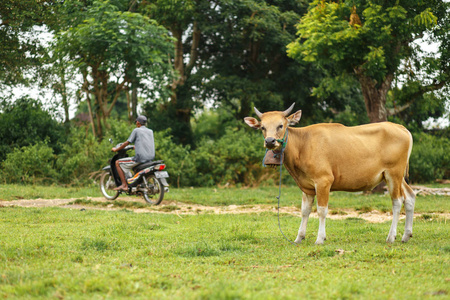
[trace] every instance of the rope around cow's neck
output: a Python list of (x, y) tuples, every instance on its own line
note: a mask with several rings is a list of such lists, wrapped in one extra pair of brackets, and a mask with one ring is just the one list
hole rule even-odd
[(297, 246), (297, 244), (293, 242), (289, 239), (286, 236), (283, 232), (281, 228), (280, 219), (280, 207), (281, 191), (282, 175), (283, 157), (284, 151), (287, 144), (288, 134), (288, 130), (286, 129), (285, 137), (280, 141), (281, 140), (277, 140), (281, 143), (282, 143), (281, 155), (280, 162), (281, 160), (280, 166), (280, 170), (279, 189), (279, 195), (276, 197), (278, 201), (278, 226), (281, 233), (286, 240), (293, 245)]

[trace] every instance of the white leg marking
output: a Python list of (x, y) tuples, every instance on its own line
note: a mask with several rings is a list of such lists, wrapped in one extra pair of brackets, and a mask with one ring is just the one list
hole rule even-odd
[(414, 213), (415, 199), (415, 195), (411, 188), (404, 182), (402, 186), (402, 189), (405, 196), (405, 200), (404, 204), (406, 215), (405, 226), (405, 230), (404, 234), (402, 238), (402, 242), (407, 242), (412, 236), (413, 221)]
[(306, 234), (306, 230), (309, 217), (310, 214), (312, 209), (312, 205), (314, 200), (314, 196), (308, 195), (304, 193), (303, 192), (302, 199), (302, 208), (301, 206), (302, 214), (302, 218), (300, 226), (297, 237), (294, 242), (297, 243), (301, 243), (302, 240), (305, 239)]
[(325, 226), (326, 216), (328, 212), (328, 206), (323, 207), (319, 206), (317, 206), (317, 211), (319, 218), (319, 227), (317, 239), (315, 243), (316, 244), (323, 244), (325, 239), (326, 239), (326, 233)]
[(399, 219), (400, 212), (402, 203), (402, 199), (401, 198), (399, 199), (394, 199), (392, 200), (393, 208), (393, 218), (392, 223), (386, 242), (390, 243), (394, 243), (397, 233), (397, 227)]

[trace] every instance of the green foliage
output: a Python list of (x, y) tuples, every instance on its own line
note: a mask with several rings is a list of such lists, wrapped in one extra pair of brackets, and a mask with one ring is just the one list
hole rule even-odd
[(164, 159), (168, 171), (170, 175), (169, 182), (176, 186), (210, 186), (219, 185), (234, 184), (252, 185), (260, 182), (265, 173), (268, 179), (271, 178), (261, 164), (264, 153), (261, 143), (256, 142), (261, 140), (259, 133), (253, 133), (243, 130), (227, 130), (225, 134), (216, 140), (205, 138), (199, 142), (197, 148), (192, 149), (188, 146), (178, 145), (174, 143), (169, 131), (161, 132), (157, 132), (155, 136), (156, 152), (156, 159)]
[[(80, 89), (94, 99), (96, 126), (96, 134), (99, 139), (104, 136), (103, 126), (107, 127), (107, 119), (110, 115), (120, 94), (127, 89), (138, 88), (147, 96), (152, 98), (169, 96), (167, 87), (174, 74), (167, 54), (173, 52), (173, 39), (169, 36), (168, 31), (154, 20), (140, 14), (128, 10), (128, 2), (122, 1), (94, 1), (92, 5), (88, 5), (82, 21), (74, 25), (70, 20), (57, 35), (57, 42), (54, 50), (60, 57), (68, 57), (72, 62), (72, 66), (77, 69), (79, 74), (83, 76), (83, 83)], [(74, 1), (67, 1), (66, 5), (70, 6)]]
[(286, 44), (295, 38), (295, 25), (298, 20), (306, 11), (306, 3), (301, 1), (224, 1), (219, 4), (220, 9), (215, 9), (209, 12), (206, 17), (208, 24), (204, 25), (202, 34), (208, 42), (200, 51), (200, 58), (209, 64), (211, 68), (202, 68), (193, 80), (201, 82), (203, 88), (199, 92), (199, 96), (203, 99), (212, 99), (218, 104), (232, 112), (236, 119), (240, 120), (251, 113), (253, 104), (263, 111), (272, 110), (290, 106), (294, 101), (305, 110), (312, 111), (317, 101), (311, 97), (309, 91), (312, 82), (319, 80), (321, 72), (302, 63), (296, 62), (286, 56)]
[(211, 186), (219, 183), (223, 184), (230, 183), (238, 183), (248, 184), (253, 181), (255, 177), (252, 171), (260, 160), (263, 152), (260, 141), (261, 137), (256, 134), (246, 134), (244, 130), (234, 131), (229, 130), (223, 137), (216, 141), (206, 139), (202, 141), (197, 149), (193, 153), (196, 177), (192, 179), (192, 185), (202, 185)]
[[(165, 55), (174, 49), (166, 30), (154, 21), (140, 14), (122, 10), (111, 1), (94, 1), (93, 5), (89, 7), (84, 21), (75, 27), (71, 27), (66, 31), (61, 32), (58, 38), (59, 42), (58, 50), (71, 56), (81, 71), (88, 67), (97, 68), (93, 74), (97, 71), (105, 71), (109, 73), (115, 73), (126, 80), (136, 79), (139, 81), (143, 79), (151, 79), (153, 84), (164, 85), (168, 75), (170, 75)], [(160, 93), (164, 89), (158, 89)]]
[(46, 53), (46, 49), (40, 39), (35, 33), (38, 27), (44, 24), (51, 24), (56, 20), (55, 7), (58, 1), (50, 0), (37, 1), (33, 0), (3, 0), (0, 6), (0, 39), (1, 43), (0, 54), (0, 83), (2, 87), (16, 85), (22, 83), (27, 83), (35, 78), (28, 76), (31, 70), (37, 70), (41, 65), (40, 58)]
[(0, 111), (0, 161), (4, 160), (7, 154), (18, 148), (32, 145), (39, 141), (47, 141), (48, 146), (57, 154), (61, 152), (61, 145), (65, 140), (65, 134), (63, 126), (53, 118), (51, 114), (43, 109), (41, 104), (37, 101), (26, 97), (17, 100), (13, 103), (9, 103), (5, 101), (1, 104)]
[(344, 110), (335, 115), (333, 119), (330, 120), (330, 121), (342, 124), (348, 126), (355, 126), (363, 124), (369, 123), (369, 119), (368, 119), (366, 114), (359, 108), (356, 108), (356, 110), (349, 105), (346, 105)]
[(438, 137), (423, 133), (416, 133), (414, 136), (414, 144), (412, 153), (410, 159), (410, 168), (409, 172), (411, 180), (414, 182), (433, 182), (437, 179), (450, 179), (450, 139), (447, 137)]
[(1, 181), (8, 183), (22, 183), (26, 184), (47, 183), (53, 183), (57, 181), (57, 173), (54, 167), (56, 158), (51, 147), (50, 147), (45, 143), (41, 142), (34, 145), (24, 147), (16, 149), (14, 152), (7, 154), (7, 158), (2, 164), (2, 169), (0, 173)]
[[(175, 142), (170, 130), (155, 131), (156, 159), (164, 160), (170, 175), (169, 182), (174, 187), (197, 186), (258, 186), (267, 184), (272, 185), (278, 181), (278, 170), (263, 167), (264, 148), (260, 132), (240, 128), (231, 122), (229, 126), (219, 129), (225, 133), (219, 134), (214, 128), (219, 116), (213, 113), (199, 119), (198, 127), (199, 140), (197, 147), (184, 146)], [(2, 181), (9, 183), (30, 183), (37, 182), (46, 184), (54, 183), (78, 186), (92, 183), (113, 155), (111, 148), (118, 143), (126, 140), (134, 127), (125, 121), (112, 122), (104, 140), (100, 142), (93, 135), (88, 126), (72, 127), (68, 133), (64, 143), (59, 143), (59, 154), (53, 150), (49, 141), (15, 149), (5, 160), (0, 175)], [(413, 182), (431, 182), (438, 178), (450, 178), (450, 158), (446, 150), (450, 145), (447, 136), (437, 137), (422, 133), (414, 134), (414, 146), (410, 161), (410, 177)], [(365, 116), (347, 105), (344, 111), (336, 115), (333, 120), (346, 125), (356, 125), (364, 120), (360, 119)], [(294, 184), (288, 173), (283, 171), (282, 183)], [(108, 138), (113, 139), (113, 144), (109, 143)], [(152, 122), (148, 125), (152, 129)]]
[[(413, 104), (439, 100), (441, 108), (446, 98), (445, 93), (427, 97), (431, 92), (442, 89), (448, 91), (449, 74), (448, 19), (450, 5), (441, 1), (397, 1), (382, 3), (370, 1), (329, 1), (315, 0), (297, 26), (299, 38), (288, 45), (288, 55), (296, 60), (310, 62), (327, 70), (325, 76), (334, 80), (323, 80), (314, 91), (317, 96), (324, 97), (331, 91), (338, 91), (341, 87), (330, 82), (337, 81), (345, 75), (354, 77), (359, 80), (371, 121), (382, 121), (387, 119), (376, 115), (385, 114), (385, 98), (394, 78), (394, 83), (397, 87), (395, 93), (395, 105), (389, 110), (387, 115), (394, 115), (406, 110), (400, 117), (407, 122), (421, 122), (436, 115), (442, 116), (444, 110), (440, 109), (430, 112), (425, 109), (419, 109)], [(425, 32), (431, 33), (428, 42), (440, 43), (439, 55), (435, 56), (429, 53), (425, 53), (413, 42), (423, 36)], [(406, 114), (415, 114), (420, 112), (423, 116), (412, 118), (404, 118)], [(401, 65), (406, 61), (406, 66)]]
[(180, 144), (176, 144), (172, 135), (171, 134), (171, 130), (168, 129), (164, 131), (155, 132), (155, 139), (156, 155), (155, 159), (159, 160), (160, 159), (164, 160), (167, 167), (166, 169), (169, 173), (170, 176), (169, 181), (172, 185), (179, 187), (188, 184), (187, 178), (194, 175), (190, 173), (193, 169), (193, 163), (190, 146), (184, 146)]
[(105, 139), (101, 144), (92, 134), (88, 128), (75, 128), (72, 129), (66, 144), (64, 144), (62, 153), (58, 157), (56, 163), (56, 167), (58, 170), (58, 175), (60, 183), (69, 184), (74, 184), (87, 183), (89, 178), (93, 177), (93, 173), (100, 170), (105, 165), (110, 157), (108, 152), (112, 148)]

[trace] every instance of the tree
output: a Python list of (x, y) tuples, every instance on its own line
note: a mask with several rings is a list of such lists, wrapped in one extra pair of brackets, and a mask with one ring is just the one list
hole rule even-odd
[[(193, 110), (199, 103), (194, 103), (191, 91), (192, 85), (189, 81), (191, 76), (194, 72), (194, 68), (199, 64), (198, 57), (199, 45), (201, 38), (204, 20), (203, 16), (210, 11), (209, 1), (203, 0), (147, 0), (142, 3), (139, 9), (144, 14), (155, 20), (169, 30), (173, 38), (174, 50), (170, 55), (177, 76), (173, 77), (169, 87), (171, 91), (170, 95), (170, 99), (164, 99), (160, 105), (156, 104), (148, 104), (146, 111), (159, 111), (155, 118), (159, 119), (164, 118), (165, 120), (170, 119), (173, 132), (177, 140), (184, 144), (188, 144), (192, 143), (192, 132), (190, 122)], [(165, 122), (160, 122), (162, 127), (166, 126)]]
[(90, 114), (92, 127), (97, 137), (102, 139), (103, 133), (103, 127), (107, 125), (107, 121), (121, 93), (137, 85), (144, 92), (153, 97), (163, 97), (168, 94), (166, 88), (173, 73), (166, 54), (173, 51), (173, 44), (165, 29), (152, 20), (138, 13), (134, 13), (124, 9), (123, 1), (94, 1), (92, 6), (88, 6), (83, 22), (74, 27), (59, 33), (57, 37), (58, 43), (56, 50), (71, 59), (83, 78), (83, 83), (81, 89), (85, 92)]
[[(193, 110), (201, 108), (204, 103), (217, 107), (221, 106), (230, 111), (235, 118), (240, 120), (252, 112), (252, 106), (256, 104), (261, 110), (279, 109), (296, 102), (298, 106), (308, 111), (311, 118), (321, 119), (318, 116), (323, 109), (315, 98), (310, 96), (309, 90), (321, 77), (321, 72), (314, 67), (303, 62), (298, 62), (286, 56), (286, 45), (295, 38), (295, 25), (302, 14), (306, 12), (307, 4), (302, 1), (179, 1), (174, 4), (171, 0), (148, 1), (154, 5), (148, 10), (157, 17), (161, 24), (169, 28), (178, 28), (182, 25), (183, 31), (177, 35), (182, 38), (177, 40), (175, 65), (177, 70), (183, 74), (171, 87), (176, 87), (172, 100), (159, 106), (155, 104), (147, 106), (147, 112), (158, 111), (154, 118), (166, 126), (164, 120), (170, 119), (173, 135), (184, 143), (194, 144), (190, 130), (190, 122)], [(175, 121), (182, 115), (185, 121)]]
[(36, 1), (34, 0), (3, 0), (0, 6), (0, 39), (1, 43), (0, 52), (0, 83), (7, 85), (14, 85), (22, 83), (26, 84), (29, 80), (25, 73), (40, 66), (40, 57), (45, 50), (37, 35), (35, 34), (36, 28), (33, 26), (40, 26), (54, 22), (55, 19), (54, 8), (57, 1), (51, 0)]
[(222, 1), (207, 15), (209, 26), (204, 29), (204, 38), (201, 44), (200, 56), (204, 63), (199, 73), (203, 78), (202, 83), (205, 87), (199, 94), (204, 99), (213, 99), (217, 103), (229, 107), (234, 113), (236, 118), (240, 120), (252, 112), (252, 105), (257, 105), (261, 110), (278, 109), (294, 102), (300, 106), (312, 108), (314, 101), (308, 101), (308, 76), (311, 70), (287, 57), (286, 52), (286, 45), (295, 38), (295, 24), (306, 9), (306, 4), (296, 1)]
[[(360, 84), (368, 116), (371, 122), (386, 121), (388, 116), (396, 114), (410, 107), (417, 101), (426, 99), (425, 94), (448, 86), (450, 75), (449, 68), (448, 23), (449, 3), (441, 1), (400, 0), (396, 1), (343, 1), (337, 2), (321, 0), (315, 0), (297, 26), (299, 38), (288, 46), (288, 55), (293, 58), (315, 63), (327, 72), (327, 80), (323, 81), (333, 88), (339, 87), (341, 80), (350, 77), (356, 78)], [(427, 78), (416, 75), (407, 79), (403, 87), (393, 94), (395, 97), (392, 108), (386, 105), (389, 92), (394, 81), (402, 80), (402, 66), (411, 59), (415, 62), (415, 67), (427, 73)], [(440, 50), (441, 56), (436, 58), (419, 56), (420, 47), (413, 42), (423, 37), (427, 33), (431, 33), (430, 38), (436, 42), (440, 42)], [(319, 93), (322, 88), (320, 84), (315, 93)]]

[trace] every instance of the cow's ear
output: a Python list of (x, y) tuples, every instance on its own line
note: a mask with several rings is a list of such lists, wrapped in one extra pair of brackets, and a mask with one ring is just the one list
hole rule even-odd
[(288, 125), (292, 125), (290, 126), (297, 124), (300, 120), (302, 113), (302, 111), (300, 110), (291, 115), (287, 118), (288, 120)]
[(260, 122), (256, 119), (252, 117), (245, 117), (244, 120), (247, 124), (248, 125), (253, 128), (258, 129), (262, 126), (261, 125)]

